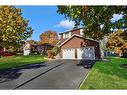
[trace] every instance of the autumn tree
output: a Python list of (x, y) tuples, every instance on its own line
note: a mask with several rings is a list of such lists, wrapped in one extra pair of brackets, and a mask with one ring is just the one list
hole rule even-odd
[(22, 16), (22, 14), (21, 9), (17, 8), (13, 6), (0, 6), (0, 47), (4, 48), (11, 47), (9, 46), (14, 47), (19, 47), (17, 46), (21, 45), (22, 41), (28, 39), (26, 38), (30, 37), (33, 31), (31, 27), (28, 26), (28, 20), (24, 19)]
[(112, 50), (116, 51), (114, 52), (118, 54), (123, 53), (123, 51), (126, 47), (127, 49), (127, 39), (125, 37), (125, 32), (122, 30), (118, 30), (110, 34), (109, 35), (107, 43), (107, 47), (111, 50)]
[[(76, 26), (80, 25), (84, 26), (84, 30), (85, 30), (84, 32), (85, 36), (88, 36), (94, 39), (98, 40), (102, 39), (104, 35), (108, 35), (107, 34), (112, 32), (112, 30), (117, 29), (126, 29), (127, 25), (127, 7), (125, 6), (58, 6), (58, 8), (57, 12), (60, 14), (66, 15), (65, 16), (66, 18), (70, 20), (75, 21)], [(112, 20), (114, 14), (122, 14), (123, 16), (122, 18), (114, 22), (111, 21), (111, 18)]]
[(43, 32), (40, 36), (40, 40), (39, 44), (42, 44), (47, 43), (53, 45), (55, 45), (56, 44), (58, 40), (58, 36), (56, 32), (51, 30), (50, 30)]
[(33, 40), (27, 40), (27, 42), (28, 42), (32, 45), (37, 45), (39, 43), (37, 41)]

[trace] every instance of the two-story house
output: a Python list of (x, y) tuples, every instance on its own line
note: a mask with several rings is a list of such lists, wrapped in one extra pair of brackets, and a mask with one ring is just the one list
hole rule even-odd
[(100, 51), (99, 42), (88, 38), (84, 38), (83, 35), (83, 29), (81, 28), (77, 28), (79, 29), (74, 29), (66, 32), (60, 33), (60, 39), (58, 43), (57, 44), (57, 45), (60, 49), (59, 57), (62, 59), (78, 59), (93, 60), (99, 59), (101, 58), (100, 53)]

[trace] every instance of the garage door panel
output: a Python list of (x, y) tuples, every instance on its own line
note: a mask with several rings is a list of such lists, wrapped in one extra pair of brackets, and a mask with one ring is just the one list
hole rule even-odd
[(84, 48), (78, 48), (77, 51), (77, 59), (87, 59), (91, 60), (95, 59), (95, 54), (94, 47), (86, 47)]
[(63, 49), (63, 59), (75, 59), (75, 49)]

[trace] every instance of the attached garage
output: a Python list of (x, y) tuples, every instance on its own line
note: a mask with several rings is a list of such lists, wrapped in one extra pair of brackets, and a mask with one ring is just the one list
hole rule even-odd
[(77, 48), (77, 59), (82, 59), (91, 60), (95, 60), (95, 52), (94, 47), (86, 47), (82, 48)]
[(60, 58), (65, 59), (77, 59), (92, 60), (96, 60), (101, 58), (100, 55), (100, 53), (99, 42), (95, 41), (96, 40), (86, 39), (81, 36), (77, 35), (73, 35), (72, 37), (66, 40), (61, 44), (59, 46), (61, 50), (59, 56), (60, 54)]
[(75, 59), (75, 49), (63, 49), (63, 59)]

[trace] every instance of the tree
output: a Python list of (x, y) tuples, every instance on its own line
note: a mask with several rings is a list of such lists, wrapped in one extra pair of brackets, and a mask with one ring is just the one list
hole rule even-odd
[(49, 30), (47, 31), (46, 31), (40, 35), (40, 40), (39, 44), (42, 44), (47, 43), (53, 45), (55, 45), (56, 44), (58, 40), (58, 36), (56, 32), (54, 31)]
[[(127, 10), (126, 12), (127, 7), (125, 6), (58, 6), (58, 8), (57, 12), (60, 14), (66, 15), (65, 16), (66, 18), (70, 20), (75, 21), (76, 25), (76, 26), (80, 25), (80, 24), (84, 26), (85, 31), (84, 31), (85, 36), (88, 36), (92, 38), (97, 40), (102, 39), (104, 35), (108, 35), (107, 34), (112, 32), (113, 29), (126, 29), (127, 25)], [(122, 14), (123, 16), (122, 18), (117, 21), (113, 22), (110, 20), (112, 19), (114, 14)]]
[(110, 49), (115, 51), (115, 53), (120, 54), (122, 53), (125, 48), (127, 48), (127, 40), (125, 39), (124, 32), (122, 30), (118, 30), (110, 34), (109, 35), (107, 43), (107, 47)]
[(37, 41), (33, 40), (28, 40), (26, 41), (30, 43), (30, 45), (37, 45), (39, 43)]
[(0, 47), (5, 48), (7, 48), (11, 46), (12, 47), (17, 47), (24, 41), (22, 40), (26, 40), (29, 36), (30, 37), (33, 31), (31, 27), (28, 26), (28, 20), (24, 19), (22, 16), (21, 9), (17, 8), (13, 6), (0, 6)]

